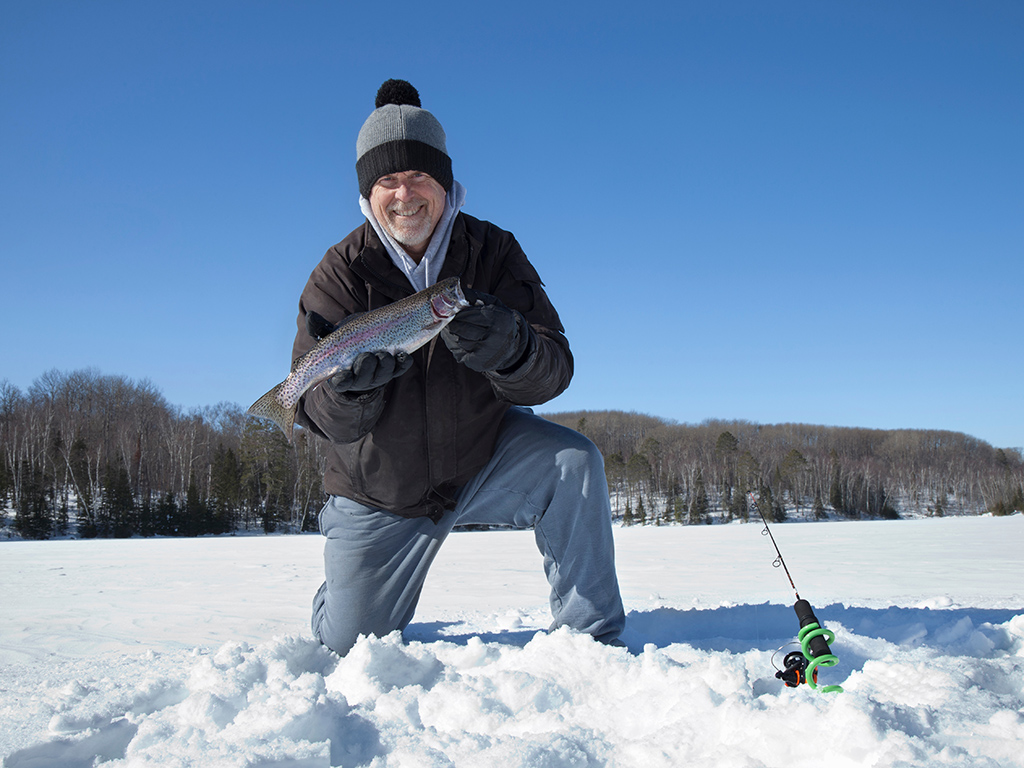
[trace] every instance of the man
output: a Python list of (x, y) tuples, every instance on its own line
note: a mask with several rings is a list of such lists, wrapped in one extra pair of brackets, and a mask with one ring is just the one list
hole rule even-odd
[(565, 390), (572, 376), (572, 357), (559, 319), (535, 271), (511, 233), (460, 212), (466, 192), (453, 177), (443, 128), (432, 114), (421, 108), (418, 92), (406, 81), (388, 80), (379, 89), (375, 109), (358, 133), (356, 166), (365, 223), (329, 250), (312, 274), (301, 296), (293, 361), (349, 315), (381, 307), (456, 274), (472, 306), (462, 310), (436, 340), (410, 355), (368, 351), (357, 357), (352, 367), (305, 393), (295, 420), (332, 443), (323, 481), (330, 498), (319, 516), (325, 541), (325, 582), (314, 597), (312, 629), (322, 643), (344, 655), (362, 634), (383, 636), (410, 623), (429, 567), (445, 536), (460, 522), (534, 529), (551, 589), (552, 627), (568, 626), (615, 645), (625, 622), (615, 573), (608, 494), (600, 452), (582, 435), (544, 420), (525, 407), (547, 401)]

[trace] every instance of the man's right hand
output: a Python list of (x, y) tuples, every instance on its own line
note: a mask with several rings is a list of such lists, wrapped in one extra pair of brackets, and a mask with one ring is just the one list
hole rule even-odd
[(338, 394), (360, 395), (378, 388), (408, 371), (412, 364), (412, 358), (408, 353), (400, 352), (394, 355), (385, 351), (378, 352), (363, 352), (356, 357), (350, 370), (343, 371), (330, 378), (326, 383)]

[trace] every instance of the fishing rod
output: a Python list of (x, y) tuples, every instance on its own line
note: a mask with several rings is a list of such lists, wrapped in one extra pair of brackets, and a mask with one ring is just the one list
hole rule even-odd
[(772, 565), (777, 568), (782, 567), (797, 598), (794, 608), (800, 624), (798, 640), (802, 650), (788, 653), (783, 660), (784, 671), (777, 668), (776, 677), (784, 682), (787, 687), (796, 687), (805, 682), (810, 688), (826, 692), (843, 692), (843, 687), (835, 685), (818, 686), (817, 681), (818, 666), (829, 667), (838, 664), (838, 658), (832, 654), (829, 644), (834, 641), (835, 634), (821, 626), (809, 602), (801, 598), (768, 523), (752, 492), (748, 496), (751, 503), (758, 513), (764, 525), (762, 534), (769, 537), (778, 556)]

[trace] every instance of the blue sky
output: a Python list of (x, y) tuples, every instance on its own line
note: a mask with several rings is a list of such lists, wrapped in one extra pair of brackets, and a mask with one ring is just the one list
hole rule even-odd
[(1024, 446), (1024, 5), (1017, 2), (751, 2), (430, 4), (315, 2), (54, 2), (4, 3), (0, 12), (0, 325), (0, 377), (25, 390), (46, 370), (83, 368), (152, 381), (171, 403), (187, 409), (228, 400), (246, 406), (286, 375), (299, 292), (324, 251), (360, 224), (354, 163), (355, 137), (384, 78), (408, 78), (446, 129), (455, 176), (468, 188), (467, 212), (514, 231), (540, 272), (565, 324), (577, 361), (573, 386), (543, 410), (623, 409), (690, 423), (712, 418), (962, 431), (1002, 447)]

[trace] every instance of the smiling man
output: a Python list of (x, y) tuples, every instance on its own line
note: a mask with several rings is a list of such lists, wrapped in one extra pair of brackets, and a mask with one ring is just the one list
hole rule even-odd
[(371, 189), (370, 204), (374, 217), (403, 248), (405, 252), (414, 262), (418, 262), (425, 254), (429, 240), (444, 211), (446, 196), (445, 189), (428, 174), (416, 170), (389, 174), (378, 179)]
[(295, 420), (331, 443), (323, 481), (330, 498), (319, 515), (320, 529), (325, 537), (325, 581), (313, 600), (312, 630), (322, 643), (344, 655), (362, 634), (382, 636), (405, 627), (412, 618), (429, 566), (448, 533), (459, 523), (533, 529), (551, 590), (552, 627), (566, 626), (616, 644), (625, 622), (615, 571), (608, 492), (601, 454), (586, 437), (534, 415), (526, 406), (544, 403), (565, 390), (572, 376), (572, 356), (559, 319), (533, 267), (511, 233), (461, 212), (466, 191), (454, 178), (443, 129), (408, 82), (389, 79), (378, 92), (375, 108), (358, 133), (356, 167), (365, 222), (327, 252), (302, 291), (292, 360), (296, 360), (347, 317), (392, 303), (450, 276), (458, 276), (471, 306), (461, 311), (436, 340), (410, 355), (373, 351), (358, 355), (352, 367), (306, 392)]

